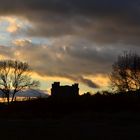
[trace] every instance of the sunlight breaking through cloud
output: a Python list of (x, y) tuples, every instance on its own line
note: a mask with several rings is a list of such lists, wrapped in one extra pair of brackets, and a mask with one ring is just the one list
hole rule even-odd
[(108, 80), (106, 77), (111, 70), (112, 63), (114, 62), (119, 54), (125, 50), (134, 50), (139, 53), (140, 51), (140, 38), (139, 40), (140, 32), (140, 21), (138, 17), (140, 16), (139, 8), (140, 2), (135, 0), (134, 1), (128, 0), (120, 1), (122, 0), (110, 0), (106, 1), (102, 0), (93, 0), (95, 1), (87, 0), (58, 0), (60, 1), (52, 0), (29, 0), (31, 1), (16, 0), (16, 3), (11, 3), (10, 0), (4, 0), (0, 6), (0, 30), (1, 34), (0, 39), (0, 52), (1, 58), (6, 58), (17, 59), (29, 62), (34, 70), (36, 72), (41, 76), (60, 77), (79, 82), (87, 87), (102, 88), (108, 87)]

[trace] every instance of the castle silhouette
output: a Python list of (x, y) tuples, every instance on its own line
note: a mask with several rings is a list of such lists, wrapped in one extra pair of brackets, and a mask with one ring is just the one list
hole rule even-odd
[(67, 97), (66, 98), (79, 96), (79, 91), (78, 84), (76, 83), (71, 86), (67, 85), (63, 86), (60, 86), (60, 82), (54, 82), (52, 85), (51, 92), (51, 96), (54, 97), (62, 97), (60, 98), (65, 97), (63, 98)]

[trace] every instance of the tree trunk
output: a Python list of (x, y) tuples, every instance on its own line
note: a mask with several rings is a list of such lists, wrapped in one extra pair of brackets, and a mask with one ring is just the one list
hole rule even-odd
[(10, 101), (9, 97), (9, 93), (7, 96), (7, 103), (9, 106)]
[(11, 102), (13, 102), (15, 97), (15, 91), (12, 96)]

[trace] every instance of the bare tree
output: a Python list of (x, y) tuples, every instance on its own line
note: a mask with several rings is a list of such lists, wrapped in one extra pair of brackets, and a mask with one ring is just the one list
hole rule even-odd
[[(0, 61), (0, 90), (2, 94), (3, 97), (7, 99), (7, 101), (8, 105), (10, 101), (13, 102), (16, 94), (17, 93), (20, 91), (22, 91), (28, 88), (32, 88), (40, 86), (39, 85), (39, 81), (32, 80), (31, 75), (31, 71), (29, 66), (28, 63), (18, 61), (10, 60), (2, 60), (4, 61)], [(11, 97), (11, 101), (10, 99)]]
[(132, 91), (139, 90), (140, 88), (140, 56), (135, 53), (129, 52), (124, 52), (124, 54), (120, 56), (119, 55), (117, 61), (113, 64), (112, 69), (113, 69), (111, 74), (110, 75), (111, 82), (113, 87), (119, 91), (125, 92), (128, 91)]

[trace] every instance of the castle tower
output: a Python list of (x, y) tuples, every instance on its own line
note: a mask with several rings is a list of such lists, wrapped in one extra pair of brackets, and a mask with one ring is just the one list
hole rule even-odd
[[(59, 93), (60, 82), (54, 82), (52, 85), (51, 91), (51, 95), (54, 96), (58, 95), (57, 94), (58, 91)], [(57, 91), (57, 92), (56, 93), (56, 91)]]
[(79, 91), (78, 84), (74, 84), (71, 86), (67, 85), (63, 86), (60, 86), (60, 82), (54, 82), (52, 85), (51, 91), (51, 95), (54, 97), (60, 97), (64, 98), (75, 97), (79, 95)]

